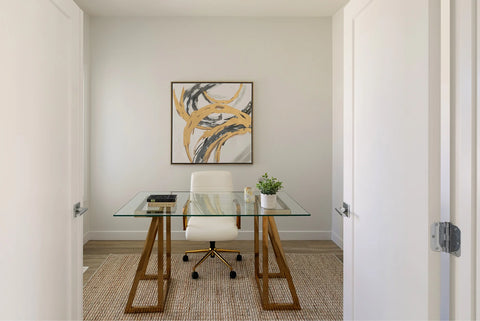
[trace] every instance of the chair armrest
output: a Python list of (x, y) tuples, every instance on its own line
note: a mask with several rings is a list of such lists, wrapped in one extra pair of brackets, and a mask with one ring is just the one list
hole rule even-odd
[(183, 212), (183, 230), (186, 230), (187, 226), (188, 222), (187, 224), (187, 216), (188, 208), (190, 204), (190, 200), (187, 200), (185, 204), (184, 203)]
[(236, 208), (236, 212), (238, 216), (237, 217), (236, 224), (238, 229), (242, 228), (241, 227), (241, 215), (240, 217), (241, 212), (241, 208), (239, 203), (238, 200), (234, 199), (234, 201)]

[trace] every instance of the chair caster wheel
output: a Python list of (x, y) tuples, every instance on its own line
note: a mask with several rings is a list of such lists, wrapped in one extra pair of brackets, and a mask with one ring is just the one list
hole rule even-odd
[(199, 276), (198, 272), (194, 271), (193, 273), (192, 271), (192, 277), (193, 279), (197, 279)]
[(242, 261), (242, 255), (238, 254), (236, 258), (237, 261)]
[(183, 257), (183, 261), (186, 262), (189, 260), (188, 255), (185, 254)]
[(236, 278), (236, 272), (235, 271), (231, 271), (230, 274), (230, 278), (232, 279)]

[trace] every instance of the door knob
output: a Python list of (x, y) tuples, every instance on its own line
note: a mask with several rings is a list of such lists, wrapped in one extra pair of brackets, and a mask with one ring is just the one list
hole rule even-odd
[(89, 208), (84, 207), (80, 207), (80, 202), (79, 202), (75, 204), (74, 203), (73, 211), (74, 217), (80, 216), (84, 214), (88, 209)]
[(343, 217), (350, 217), (349, 205), (347, 203), (343, 202), (343, 206), (340, 208), (335, 208), (335, 211), (340, 215)]

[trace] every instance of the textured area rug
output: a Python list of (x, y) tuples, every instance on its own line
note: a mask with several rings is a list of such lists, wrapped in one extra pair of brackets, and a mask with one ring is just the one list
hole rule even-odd
[[(297, 311), (266, 311), (262, 309), (260, 298), (254, 275), (254, 258), (252, 254), (243, 256), (243, 261), (237, 262), (233, 257), (225, 257), (232, 262), (237, 274), (236, 279), (229, 279), (229, 270), (218, 259), (207, 259), (197, 270), (200, 276), (197, 280), (191, 279), (191, 270), (195, 261), (201, 256), (190, 255), (190, 262), (182, 262), (182, 255), (172, 255), (172, 278), (164, 313), (147, 313), (125, 314), (124, 310), (133, 280), (140, 255), (110, 255), (84, 287), (84, 320), (249, 320), (339, 320), (343, 318), (342, 312), (343, 266), (339, 259), (333, 255), (305, 254), (287, 254), (287, 261), (290, 268), (302, 309)], [(157, 283), (154, 279), (140, 282), (133, 305), (144, 305), (155, 304)], [(278, 302), (292, 302), (286, 279), (270, 279), (271, 298)], [(152, 256), (146, 273), (156, 272), (156, 256)], [(272, 257), (271, 261), (271, 271), (279, 271)]]

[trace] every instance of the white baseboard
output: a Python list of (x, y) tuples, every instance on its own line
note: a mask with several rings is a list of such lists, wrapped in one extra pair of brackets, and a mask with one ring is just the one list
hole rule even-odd
[(90, 240), (91, 240), (90, 236), (90, 232), (86, 232), (85, 234), (84, 232), (83, 239), (83, 245), (84, 245)]
[(332, 241), (338, 246), (342, 249), (343, 249), (343, 238), (339, 236), (339, 235), (332, 231)]
[[(84, 240), (85, 244), (89, 240), (145, 240), (148, 231), (90, 231), (84, 235)], [(280, 237), (283, 240), (331, 240), (331, 231), (279, 231)], [(253, 240), (253, 231), (240, 231), (237, 240)], [(185, 240), (185, 231), (172, 231), (172, 240)]]

